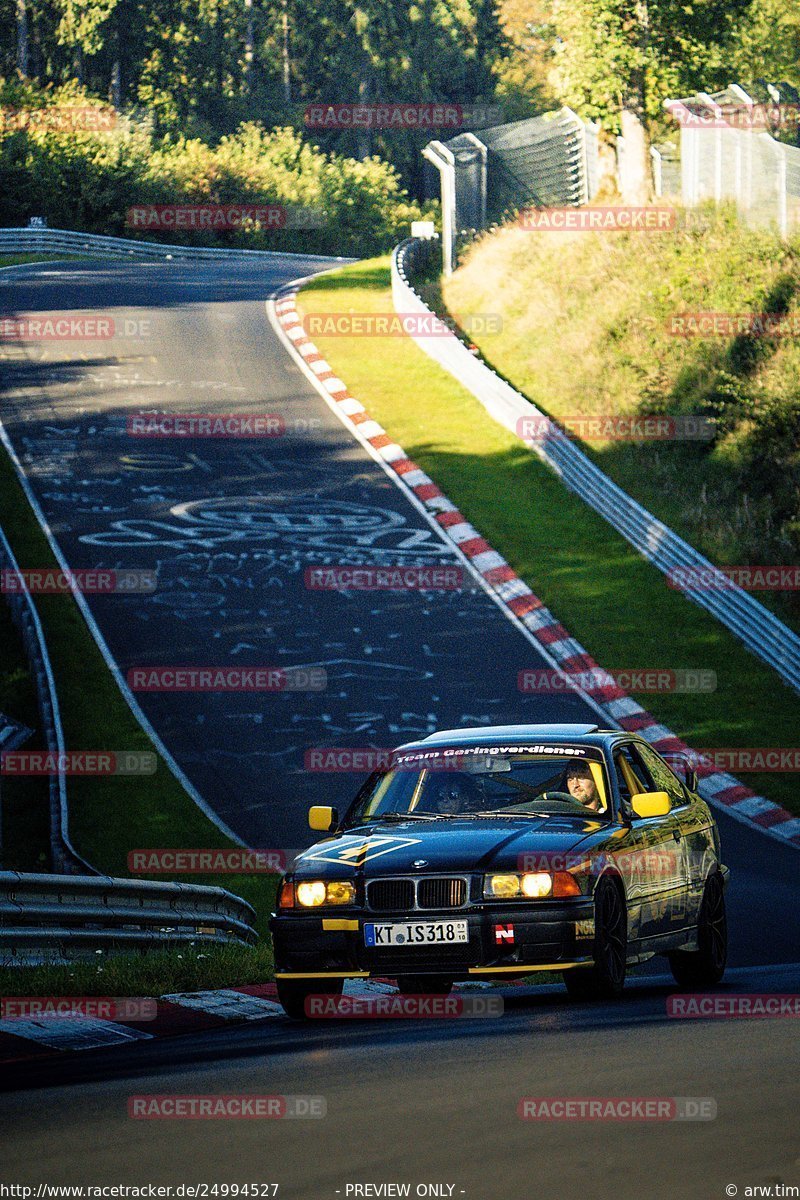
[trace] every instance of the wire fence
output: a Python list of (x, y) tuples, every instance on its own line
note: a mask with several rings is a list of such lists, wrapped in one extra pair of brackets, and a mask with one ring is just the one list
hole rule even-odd
[(441, 181), (444, 260), (446, 274), (455, 264), (459, 247), (488, 225), (505, 220), (524, 207), (576, 206), (587, 202), (597, 190), (598, 128), (583, 122), (568, 107), (538, 117), (480, 130), (480, 134), (462, 133), (446, 142), (430, 142), (423, 154), (440, 171)]
[(701, 93), (689, 98), (667, 100), (664, 105), (680, 126), (681, 191), (684, 205), (693, 206), (704, 200), (733, 201), (745, 222), (752, 226), (776, 226), (783, 237), (800, 225), (800, 147), (780, 140), (779, 136), (791, 125), (797, 126), (799, 106), (778, 101), (766, 106), (735, 84), (723, 91), (712, 94)]

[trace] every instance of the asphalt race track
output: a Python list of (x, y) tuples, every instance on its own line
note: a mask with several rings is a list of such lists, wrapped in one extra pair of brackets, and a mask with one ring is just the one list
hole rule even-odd
[[(280, 284), (326, 266), (324, 260), (282, 260), (265, 267), (209, 265), (31, 267), (0, 278), (0, 312), (93, 310), (151, 324), (140, 337), (5, 348), (0, 415), (71, 567), (158, 568), (159, 586), (151, 595), (89, 597), (92, 611), (122, 671), (144, 665), (322, 666), (329, 677), (326, 691), (301, 693), (140, 693), (144, 711), (204, 800), (249, 844), (265, 846), (306, 843), (305, 806), (320, 798), (347, 799), (360, 777), (304, 771), (305, 751), (322, 746), (392, 746), (440, 726), (554, 719), (596, 720), (577, 696), (545, 699), (517, 692), (517, 671), (542, 664), (535, 650), (480, 590), (427, 593), (315, 593), (304, 587), (306, 567), (334, 563), (459, 565), (414, 507), (346, 432), (286, 354), (266, 320), (263, 300)], [(97, 1051), (6, 1074), (0, 1105), (4, 1176), (13, 1182), (104, 1183), (278, 1182), (281, 1196), (313, 1200), (347, 1196), (347, 1184), (453, 1185), (452, 1196), (481, 1200), (724, 1197), (727, 1185), (800, 1185), (800, 1143), (797, 1024), (791, 1020), (677, 1021), (666, 1016), (666, 997), (676, 989), (656, 969), (633, 981), (618, 1006), (571, 1006), (560, 987), (533, 994), (506, 988), (507, 1012), (501, 1020), (339, 1022), (307, 1028), (279, 1019), (204, 1035)], [(724, 860), (730, 865), (731, 966), (726, 991), (795, 993), (800, 989), (800, 883), (797, 851), (721, 815)], [(309, 1093), (326, 1099), (325, 1120), (185, 1122), (134, 1121), (126, 1115), (129, 1095), (155, 1093)], [(516, 1112), (521, 1096), (709, 1097), (717, 1104), (715, 1120), (627, 1124), (521, 1121)], [(125, 416), (144, 411), (266, 413), (282, 416), (287, 434), (257, 441), (138, 439), (126, 433)]]
[[(570, 1007), (562, 990), (537, 998), (512, 999), (502, 1020), (346, 1021), (309, 1029), (281, 1020), (193, 1039), (137, 1044), (132, 1050), (86, 1052), (54, 1073), (72, 1084), (0, 1096), (5, 1177), (18, 1182), (181, 1184), (278, 1182), (281, 1196), (307, 1200), (336, 1200), (349, 1184), (408, 1182), (454, 1185), (452, 1195), (477, 1200), (570, 1200), (611, 1194), (623, 1200), (717, 1200), (727, 1187), (771, 1183), (800, 1184), (796, 1023), (791, 1020), (666, 1021), (665, 1000), (674, 987), (662, 980), (633, 987), (618, 1006)], [(129, 1096), (174, 1094), (299, 1094), (325, 1097), (328, 1115), (322, 1120), (140, 1121), (126, 1116)], [(522, 1097), (708, 1097), (716, 1102), (717, 1119), (702, 1122), (633, 1123), (521, 1121), (516, 1112)], [(732, 973), (728, 991), (798, 991), (800, 967)], [(9, 1080), (9, 1086), (39, 1085), (46, 1073), (28, 1069), (28, 1077)]]
[[(307, 844), (306, 807), (328, 797), (342, 804), (354, 795), (354, 774), (320, 776), (304, 769), (306, 752), (322, 746), (391, 748), (441, 727), (555, 719), (596, 721), (597, 715), (577, 695), (542, 697), (518, 692), (518, 671), (548, 664), (476, 584), (432, 593), (310, 591), (303, 582), (306, 568), (322, 564), (458, 565), (453, 551), (341, 425), (292, 362), (266, 319), (264, 301), (278, 285), (327, 264), (324, 260), (290, 260), (271, 268), (170, 265), (32, 270), (12, 286), (0, 284), (0, 312), (74, 312), (89, 309), (115, 317), (115, 326), (149, 322), (140, 338), (39, 343), (35, 358), (27, 348), (7, 349), (0, 415), (72, 568), (157, 569), (159, 587), (150, 595), (86, 597), (122, 673), (140, 666), (323, 667), (328, 681), (325, 691), (138, 693), (144, 711), (206, 802), (248, 845), (284, 848)], [(125, 416), (155, 409), (172, 413), (275, 414), (285, 423), (286, 434), (249, 440), (145, 438), (128, 435)]]

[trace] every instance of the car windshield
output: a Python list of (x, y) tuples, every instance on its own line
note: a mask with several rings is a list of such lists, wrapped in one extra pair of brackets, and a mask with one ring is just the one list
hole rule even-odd
[(384, 773), (372, 777), (358, 797), (347, 819), (347, 826), (370, 822), (478, 817), (536, 817), (592, 814), (602, 817), (608, 811), (606, 778), (599, 751), (595, 757), (566, 758), (566, 754), (489, 754), (471, 751), (450, 752), (451, 758), (436, 757), (422, 765), (418, 757), (401, 760)]

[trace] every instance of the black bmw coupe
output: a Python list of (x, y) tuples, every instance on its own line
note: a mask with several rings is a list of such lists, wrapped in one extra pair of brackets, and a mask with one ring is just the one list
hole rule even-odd
[(677, 982), (686, 987), (711, 986), (722, 978), (727, 958), (726, 869), (721, 863), (718, 830), (691, 768), (680, 776), (645, 740), (634, 734), (587, 725), (528, 725), (445, 731), (396, 749), (389, 768), (371, 775), (344, 815), (322, 805), (310, 809), (309, 824), (327, 836), (299, 855), (283, 879), (271, 923), (279, 998), (289, 1016), (304, 1017), (309, 996), (340, 994), (345, 978), (392, 977), (404, 993), (447, 993), (456, 979), (516, 979), (541, 970), (562, 972), (569, 993), (576, 998), (614, 998), (622, 992), (628, 965), (666, 954)]

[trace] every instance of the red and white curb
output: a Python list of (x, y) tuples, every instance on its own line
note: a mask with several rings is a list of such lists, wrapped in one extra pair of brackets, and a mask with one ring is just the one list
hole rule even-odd
[[(274, 326), (289, 351), (325, 401), (363, 445), (447, 537), (496, 601), (533, 636), (543, 652), (566, 676), (575, 678), (575, 688), (599, 714), (624, 730), (637, 732), (662, 753), (673, 755), (695, 752), (613, 682), (590, 687), (579, 686), (578, 677), (601, 671), (594, 659), (570, 634), (499, 553), (495, 551), (431, 479), (369, 414), (335, 373), (306, 332), (296, 306), (297, 291), (303, 279), (276, 294), (267, 306)], [(732, 775), (716, 770), (709, 764), (698, 766), (701, 794), (711, 803), (738, 820), (788, 844), (800, 847), (800, 820), (774, 802), (756, 794)]]
[(154, 1019), (113, 1020), (81, 1015), (8, 1018), (0, 1020), (0, 1063), (47, 1056), (55, 1051), (82, 1051), (169, 1036), (202, 1032), (237, 1022), (275, 1017), (284, 1013), (277, 1000), (274, 982), (233, 989), (166, 995), (157, 999)]
[[(77, 1052), (184, 1034), (195, 1034), (235, 1024), (285, 1017), (278, 1000), (275, 982), (263, 984), (188, 993), (166, 994), (157, 999), (155, 1017), (149, 1020), (113, 1020), (81, 1015), (0, 1019), (0, 1064), (46, 1057), (55, 1052)], [(387, 979), (345, 979), (344, 996), (361, 997), (398, 994), (398, 987)], [(454, 986), (456, 992), (489, 989), (492, 985), (482, 981), (468, 981)]]

